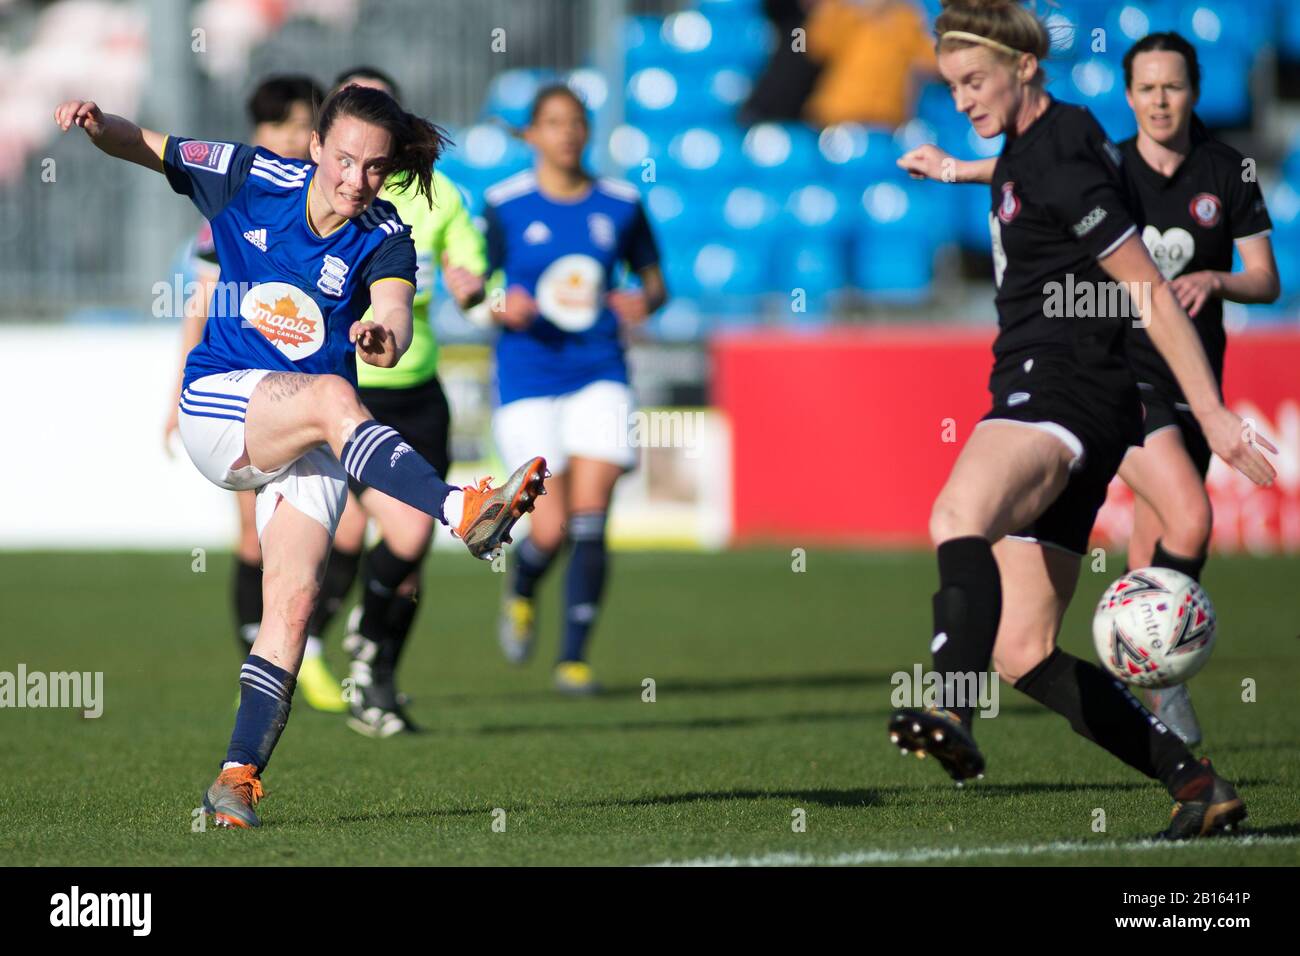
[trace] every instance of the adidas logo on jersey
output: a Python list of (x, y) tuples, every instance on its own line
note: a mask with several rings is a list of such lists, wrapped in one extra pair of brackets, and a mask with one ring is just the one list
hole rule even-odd
[(266, 253), (267, 247), (266, 239), (267, 235), (266, 228), (247, 231), (243, 233), (243, 237), (261, 251)]

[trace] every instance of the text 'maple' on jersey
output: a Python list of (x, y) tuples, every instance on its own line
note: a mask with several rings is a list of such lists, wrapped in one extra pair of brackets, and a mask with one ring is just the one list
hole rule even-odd
[[(1124, 332), (1132, 317), (1106, 314), (1114, 296), (1096, 295), (1110, 279), (1098, 262), (1137, 230), (1120, 167), (1120, 154), (1087, 108), (1052, 100), (1046, 112), (1019, 137), (1011, 138), (996, 163), (991, 183), (992, 209), (990, 214), (1000, 331), (993, 348), (998, 369), (1035, 357), (1062, 360), (1101, 376), (1113, 373), (1117, 383), (1131, 381), (1123, 355)], [(1091, 283), (1092, 302), (1079, 298)], [(1070, 311), (1059, 314), (1062, 304)]]
[(502, 404), (521, 398), (567, 394), (598, 380), (628, 381), (618, 321), (604, 299), (614, 285), (617, 266), (625, 262), (634, 273), (659, 262), (658, 250), (634, 185), (619, 180), (597, 179), (584, 197), (564, 203), (543, 196), (532, 171), (526, 171), (494, 185), (486, 193), (486, 235), (490, 273), (503, 268), (507, 287), (520, 286), (536, 300), (540, 316), (524, 331), (503, 330), (497, 343), (497, 372), (499, 399)]
[[(1199, 124), (1193, 124), (1191, 150), (1170, 178), (1154, 170), (1141, 156), (1134, 136), (1118, 145), (1124, 158), (1124, 173), (1141, 217), (1143, 240), (1166, 281), (1204, 270), (1231, 272), (1235, 241), (1269, 235), (1272, 225), (1260, 187), (1249, 173), (1251, 167), (1236, 149), (1211, 137)], [(1158, 387), (1176, 401), (1184, 400), (1171, 370), (1155, 349), (1145, 328), (1132, 329), (1128, 341), (1130, 359), (1139, 381)], [(1192, 319), (1215, 375), (1221, 381), (1226, 342), (1221, 298), (1211, 296)]]
[(310, 163), (285, 159), (260, 147), (168, 137), (164, 150), (164, 171), (174, 191), (189, 196), (210, 225), (222, 276), (211, 304), (203, 339), (188, 356), (184, 384), (204, 375), (248, 368), (339, 374), (355, 382), (355, 346), (347, 340), (350, 327), (370, 306), (370, 285), (382, 279), (399, 279), (415, 284), (415, 253), (408, 231), (389, 202), (376, 199), (364, 213), (325, 236), (318, 235), (307, 218), (307, 196), (316, 168)]

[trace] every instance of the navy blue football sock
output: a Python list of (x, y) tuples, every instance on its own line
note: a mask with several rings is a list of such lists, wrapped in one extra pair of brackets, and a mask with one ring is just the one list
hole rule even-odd
[(241, 700), (226, 758), (226, 763), (251, 764), (256, 766), (259, 773), (264, 769), (287, 722), (296, 681), (293, 675), (260, 657), (250, 654), (240, 671)]
[(572, 543), (572, 552), (566, 578), (566, 600), (565, 633), (562, 651), (559, 660), (564, 661), (579, 661), (583, 659), (586, 643), (597, 614), (607, 572), (607, 551), (605, 541), (605, 512), (578, 512), (571, 516), (568, 525), (568, 535)]
[(358, 425), (343, 447), (341, 461), (348, 474), (361, 483), (391, 496), (445, 523), (443, 505), (449, 493), (455, 489), (441, 478), (433, 467), (424, 459), (393, 429), (374, 420), (368, 420)]
[(552, 563), (556, 555), (556, 551), (546, 552), (537, 547), (530, 537), (520, 542), (513, 552), (515, 567), (512, 588), (516, 595), (531, 599), (540, 580)]

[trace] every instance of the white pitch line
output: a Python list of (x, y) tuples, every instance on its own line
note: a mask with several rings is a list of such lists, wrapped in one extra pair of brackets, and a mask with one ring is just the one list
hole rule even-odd
[(857, 850), (822, 856), (802, 853), (780, 852), (748, 857), (716, 857), (654, 863), (649, 865), (665, 867), (815, 866), (833, 866), (958, 861), (997, 856), (1034, 856), (1056, 853), (1087, 853), (1113, 851), (1138, 852), (1157, 850), (1182, 850), (1193, 847), (1259, 847), (1292, 845), (1300, 842), (1300, 836), (1253, 836), (1247, 835), (1203, 841), (1159, 842), (1152, 841), (1076, 843), (1063, 841), (1033, 845), (1014, 845), (961, 848), (936, 848), (900, 851), (878, 850)]

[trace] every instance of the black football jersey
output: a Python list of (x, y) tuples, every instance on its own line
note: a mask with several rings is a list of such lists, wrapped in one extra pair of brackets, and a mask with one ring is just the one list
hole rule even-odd
[(1120, 154), (1087, 108), (1052, 100), (1046, 112), (1018, 137), (1009, 140), (995, 166), (991, 183), (992, 209), (990, 215), (1000, 331), (994, 344), (995, 372), (1038, 358), (1064, 367), (1106, 390), (1133, 387), (1124, 354), (1124, 336), (1134, 314), (1125, 289), (1111, 280), (1098, 263), (1137, 230), (1120, 167)]
[[(1271, 223), (1258, 182), (1245, 180), (1245, 159), (1237, 150), (1211, 137), (1195, 122), (1191, 150), (1172, 176), (1166, 177), (1148, 165), (1138, 150), (1135, 137), (1120, 143), (1125, 176), (1136, 203), (1144, 242), (1165, 279), (1204, 270), (1232, 271), (1234, 242), (1270, 233)], [(1186, 401), (1170, 369), (1155, 348), (1145, 328), (1138, 327), (1131, 332), (1128, 342), (1129, 358), (1138, 381), (1156, 387), (1177, 402)], [(1193, 321), (1217, 380), (1221, 382), (1225, 348), (1222, 299), (1209, 297)]]

